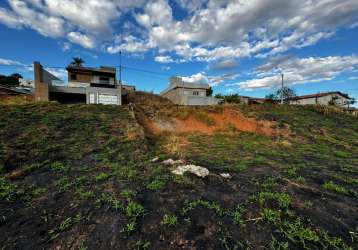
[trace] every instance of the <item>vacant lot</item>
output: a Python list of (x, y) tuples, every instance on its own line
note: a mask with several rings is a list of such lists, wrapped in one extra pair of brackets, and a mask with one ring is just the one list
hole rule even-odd
[[(224, 106), (205, 108), (178, 107), (158, 102), (150, 105), (144, 104), (117, 107), (109, 106), (66, 105), (51, 103), (0, 106), (0, 246), (4, 249), (200, 249), (353, 249), (358, 240), (358, 119), (326, 109), (310, 107), (270, 106)], [(161, 163), (170, 158), (205, 167), (211, 172), (205, 179), (189, 174), (178, 176), (171, 173), (176, 166)], [(230, 178), (221, 177), (221, 173), (228, 173)]]

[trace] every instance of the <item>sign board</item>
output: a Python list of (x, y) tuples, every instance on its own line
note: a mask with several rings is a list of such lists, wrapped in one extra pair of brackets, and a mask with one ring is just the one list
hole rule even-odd
[(118, 103), (118, 97), (116, 95), (100, 94), (98, 96), (98, 104), (99, 104), (110, 105), (108, 104), (117, 105)]

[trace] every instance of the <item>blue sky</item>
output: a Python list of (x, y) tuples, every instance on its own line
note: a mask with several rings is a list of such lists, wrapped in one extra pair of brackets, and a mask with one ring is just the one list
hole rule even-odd
[(5, 0), (0, 2), (0, 74), (21, 73), (27, 78), (34, 78), (31, 66), (33, 61), (38, 60), (51, 71), (67, 81), (65, 68), (74, 56), (82, 57), (88, 66), (119, 65), (119, 51), (122, 51), (123, 79), (126, 83), (136, 85), (138, 89), (159, 92), (165, 88), (171, 75), (183, 76), (186, 81), (208, 83), (213, 86), (214, 92), (224, 94), (233, 93), (261, 97), (276, 90), (280, 85), (280, 73), (284, 74), (286, 84), (295, 89), (298, 95), (328, 91), (343, 91), (358, 99), (358, 0), (206, 0), (130, 0)]

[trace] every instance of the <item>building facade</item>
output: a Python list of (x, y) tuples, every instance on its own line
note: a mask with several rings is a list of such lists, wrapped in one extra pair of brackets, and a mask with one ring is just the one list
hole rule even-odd
[(45, 70), (39, 62), (34, 63), (35, 100), (40, 101), (46, 101), (55, 100), (61, 103), (76, 103), (99, 104), (103, 104), (122, 105), (121, 85), (116, 82), (116, 69), (109, 67), (91, 68), (87, 67), (71, 66), (67, 67), (68, 75), (68, 82), (67, 84), (49, 72)]
[(349, 106), (349, 102), (351, 99), (348, 95), (337, 91), (338, 92), (330, 92), (314, 94), (310, 95), (298, 96), (290, 99), (289, 103), (293, 105), (332, 105), (340, 107), (347, 107)]
[(207, 105), (214, 105), (219, 103), (219, 99), (213, 97), (208, 95), (208, 91), (210, 90), (210, 86), (207, 84), (203, 84), (184, 82), (181, 78), (177, 77), (172, 77), (170, 80), (170, 85), (166, 90), (162, 91), (160, 95), (167, 98), (177, 105), (190, 105), (194, 106)]

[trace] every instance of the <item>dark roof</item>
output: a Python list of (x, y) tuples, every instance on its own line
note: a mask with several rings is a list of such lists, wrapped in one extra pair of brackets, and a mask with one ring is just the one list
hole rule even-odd
[(333, 92), (326, 92), (314, 94), (298, 96), (296, 97), (290, 98), (290, 100), (299, 100), (303, 99), (316, 98), (323, 97), (329, 95), (335, 94), (340, 95), (345, 98), (350, 99), (352, 99), (348, 96), (349, 95), (344, 93), (337, 91)]
[(69, 65), (66, 69), (68, 71), (72, 70), (83, 71), (88, 71), (104, 73), (111, 73), (115, 74), (116, 72), (116, 68), (112, 67), (102, 66), (100, 68), (88, 67), (81, 67)]

